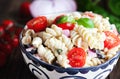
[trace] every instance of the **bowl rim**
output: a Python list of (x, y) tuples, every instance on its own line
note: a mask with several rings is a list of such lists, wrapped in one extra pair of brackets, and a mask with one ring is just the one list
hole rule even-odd
[[(20, 44), (19, 42), (19, 48), (23, 51), (21, 52), (25, 53), (26, 56), (31, 60), (36, 62), (44, 65), (44, 66), (48, 66), (54, 68), (55, 70), (59, 70), (59, 69), (64, 71), (73, 70), (93, 70), (91, 69), (95, 70), (93, 69), (98, 69), (109, 64), (113, 59), (116, 59), (120, 57), (120, 51), (117, 51), (117, 54), (110, 59), (105, 62), (101, 64), (96, 66), (86, 67), (73, 67), (65, 68), (51, 64), (50, 64), (39, 59), (38, 59), (30, 53), (27, 52), (24, 47), (21, 40), (22, 40), (22, 32), (24, 31), (22, 31), (19, 36), (19, 40)], [(33, 63), (35, 64), (34, 62)], [(37, 65), (38, 64), (36, 64), (36, 65)]]

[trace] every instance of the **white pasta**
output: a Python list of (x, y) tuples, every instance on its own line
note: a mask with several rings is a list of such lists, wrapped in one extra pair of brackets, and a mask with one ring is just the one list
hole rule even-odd
[(117, 46), (107, 51), (106, 52), (106, 58), (109, 59), (113, 57), (115, 54), (116, 56), (116, 54), (120, 47), (120, 45)]
[(35, 34), (34, 30), (30, 29), (28, 29), (25, 33), (24, 35), (27, 36), (33, 36)]
[(111, 29), (110, 25), (111, 25), (109, 21), (109, 20), (108, 16), (107, 18), (103, 18), (102, 21), (103, 27), (107, 27), (104, 29), (109, 30)]
[(55, 15), (54, 17), (52, 16), (48, 16), (47, 19), (47, 23), (48, 21), (47, 25), (50, 26), (53, 22), (55, 18)]
[(104, 62), (105, 61), (98, 58), (93, 58), (87, 57), (86, 60), (86, 65), (85, 63), (84, 67), (96, 66)]
[(31, 36), (27, 36), (29, 35), (25, 36), (24, 36), (21, 41), (22, 41), (22, 44), (26, 45), (30, 44), (32, 40)]
[(39, 46), (37, 52), (38, 50), (38, 54), (41, 58), (43, 60), (49, 63), (50, 65), (52, 62), (55, 58), (55, 57), (51, 51), (50, 49), (46, 48), (42, 45)]
[(44, 55), (47, 61), (47, 62), (51, 64), (55, 58), (55, 57), (50, 49), (46, 48), (45, 47), (46, 51)]
[[(45, 43), (45, 45), (51, 49), (53, 53), (57, 58), (57, 64), (58, 62), (61, 66), (67, 68), (65, 67), (70, 67), (69, 63), (68, 65), (69, 62), (66, 56), (67, 50), (67, 48), (64, 43), (59, 40), (55, 38), (49, 38), (51, 39), (47, 39)], [(63, 40), (65, 41), (64, 38)], [(66, 40), (66, 42), (67, 42), (67, 41)]]
[(43, 40), (44, 42), (48, 39), (52, 37), (57, 37), (62, 35), (62, 29), (57, 26), (53, 24), (51, 27), (52, 28), (46, 28), (46, 30), (42, 32), (38, 33), (38, 37), (39, 35)]
[(23, 44), (27, 45), (31, 43), (32, 41), (32, 37), (35, 33), (34, 30), (30, 29), (29, 29), (28, 30), (27, 29), (23, 35), (23, 36), (22, 40), (21, 40)]
[(63, 36), (59, 37), (59, 41), (60, 40), (64, 43), (65, 43), (66, 46), (69, 50), (73, 48), (73, 43), (72, 43), (70, 38), (69, 38), (63, 34), (61, 35)]
[(86, 28), (82, 27), (84, 26), (79, 26), (78, 31), (79, 29), (79, 33), (84, 41), (87, 42), (91, 49), (92, 48), (96, 48), (96, 44), (97, 45), (95, 37), (94, 38), (91, 32), (90, 34), (90, 31)]
[(81, 47), (82, 39), (80, 36), (76, 31), (72, 30), (70, 34), (72, 41), (72, 43), (78, 47)]
[(62, 28), (59, 27), (54, 24), (50, 27), (53, 29), (54, 29), (54, 30), (57, 34), (57, 36), (60, 36), (62, 33)]
[(48, 39), (52, 37), (54, 37), (50, 34), (45, 32), (41, 32), (37, 35), (40, 36), (42, 39), (44, 43), (47, 39)]
[(82, 48), (86, 51), (90, 50), (89, 49), (88, 43), (87, 43), (84, 41), (82, 41), (81, 45), (81, 49)]
[(86, 62), (84, 66), (85, 67), (89, 67), (94, 64), (91, 62), (91, 59), (88, 55), (86, 58)]
[[(45, 42), (45, 45), (52, 50), (55, 56), (57, 57), (59, 54), (61, 55), (65, 54), (64, 55), (66, 54), (68, 49), (67, 48), (64, 43), (59, 40), (55, 38), (49, 38), (51, 39), (47, 39)], [(61, 52), (58, 52), (58, 50), (61, 50)]]
[(53, 24), (51, 27), (52, 28), (46, 28), (46, 32), (54, 36), (60, 36), (62, 33), (62, 29), (57, 26)]
[(66, 55), (58, 55), (57, 58), (57, 63), (59, 63), (62, 67), (66, 68), (71, 67), (69, 64), (69, 60), (68, 60)]
[(72, 15), (75, 19), (77, 19), (81, 18), (81, 14), (77, 12), (73, 12)]
[(42, 44), (42, 39), (39, 37), (35, 37), (34, 39), (33, 37), (32, 44), (33, 46), (37, 48), (40, 47), (38, 46)]
[(48, 33), (54, 36), (57, 36), (57, 33), (55, 32), (56, 31), (50, 28), (46, 28), (46, 33)]
[(45, 56), (44, 55), (46, 51), (45, 47), (42, 45), (40, 45), (37, 50), (38, 53), (41, 59), (45, 60)]
[(99, 33), (99, 31), (96, 35), (96, 37), (97, 41), (96, 39), (97, 44), (96, 47), (101, 50), (104, 49), (104, 42), (106, 38), (105, 34), (103, 32)]
[[(98, 34), (96, 29), (89, 29), (82, 26), (78, 26), (78, 32), (80, 36), (81, 34), (82, 39), (86, 42), (87, 42), (91, 49), (95, 48), (96, 49), (100, 49), (100, 50), (104, 48), (104, 43), (105, 37), (104, 33), (99, 34), (99, 32)], [(98, 40), (100, 39), (102, 39), (103, 40)], [(104, 38), (103, 39), (103, 37), (104, 37)], [(98, 39), (98, 38), (99, 38), (99, 39)]]
[(109, 23), (107, 18), (105, 19), (101, 16), (96, 14), (93, 19), (92, 19), (95, 25), (95, 28), (98, 28), (98, 31), (103, 31), (110, 30), (110, 23)]
[(91, 60), (93, 64), (93, 66), (95, 66), (101, 64), (101, 62), (99, 58), (92, 58)]

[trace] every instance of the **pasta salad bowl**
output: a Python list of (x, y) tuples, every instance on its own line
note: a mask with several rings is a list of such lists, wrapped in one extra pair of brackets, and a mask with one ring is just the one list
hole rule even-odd
[(110, 24), (109, 19), (105, 18), (98, 14), (91, 12), (82, 12), (84, 13), (76, 12), (71, 12), (67, 13), (62, 13), (47, 15), (42, 16), (34, 18), (28, 22), (27, 22), (25, 27), (21, 33), (20, 36), (20, 46), (21, 52), (26, 63), (31, 72), (39, 79), (104, 79), (110, 74), (117, 62), (119, 58), (120, 54), (119, 50), (120, 48), (120, 38), (114, 24)]

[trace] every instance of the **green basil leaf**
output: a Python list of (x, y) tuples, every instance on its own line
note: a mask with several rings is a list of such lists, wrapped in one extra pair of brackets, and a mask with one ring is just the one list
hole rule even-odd
[(78, 25), (82, 25), (87, 28), (94, 28), (94, 24), (92, 20), (88, 18), (81, 18), (77, 20)]
[(57, 21), (58, 24), (63, 23), (70, 22), (71, 23), (75, 23), (75, 19), (71, 16), (61, 16)]

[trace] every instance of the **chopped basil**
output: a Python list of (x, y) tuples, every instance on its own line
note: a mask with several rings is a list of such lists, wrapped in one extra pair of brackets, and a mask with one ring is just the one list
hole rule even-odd
[(58, 54), (59, 54), (64, 50), (61, 49), (57, 49)]

